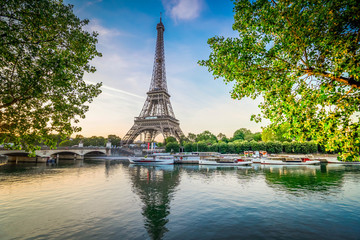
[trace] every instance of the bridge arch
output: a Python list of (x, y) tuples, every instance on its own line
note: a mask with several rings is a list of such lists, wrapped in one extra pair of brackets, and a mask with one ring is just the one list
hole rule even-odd
[(82, 155), (74, 151), (64, 150), (60, 150), (58, 151), (54, 151), (50, 153), (49, 154), (51, 158), (59, 159), (64, 160), (71, 160), (82, 159), (83, 157)]
[(162, 135), (162, 136), (164, 139), (169, 136), (173, 136), (176, 138), (177, 138), (174, 134), (174, 133), (170, 131), (168, 132), (164, 131), (164, 128), (159, 126), (143, 126), (135, 131), (129, 139), (127, 143), (129, 144), (134, 142), (136, 138), (140, 136), (140, 134), (144, 133), (145, 134), (149, 134), (151, 139), (148, 139), (149, 141), (153, 142), (158, 135)]
[(19, 150), (21, 151), (16, 151), (12, 150), (14, 151), (4, 152), (3, 151), (2, 155), (11, 156), (27, 156), (30, 154), (27, 152)]
[(103, 147), (77, 147), (79, 148), (65, 147), (67, 148), (49, 149), (43, 149), (35, 151), (35, 157), (29, 157), (29, 152), (22, 150), (14, 150), (0, 149), (0, 154), (8, 156), (8, 160), (12, 161), (16, 161), (42, 162), (46, 162), (50, 158), (59, 158), (58, 157), (65, 159), (83, 159), (85, 155), (111, 155), (111, 149)]
[(84, 156), (97, 155), (95, 156), (102, 155), (106, 155), (106, 152), (97, 150), (92, 150), (94, 151), (89, 151), (84, 154)]
[(24, 150), (8, 150), (0, 152), (2, 153), (0, 154), (3, 155), (7, 156), (7, 160), (10, 162), (28, 162), (26, 161), (35, 162), (42, 161), (42, 157), (40, 155), (36, 154), (35, 156), (29, 157), (29, 152), (25, 152)]

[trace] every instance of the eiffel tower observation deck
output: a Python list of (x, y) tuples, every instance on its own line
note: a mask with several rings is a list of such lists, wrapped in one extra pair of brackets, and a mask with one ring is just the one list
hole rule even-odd
[(139, 116), (135, 117), (134, 124), (124, 137), (122, 142), (126, 145), (134, 142), (134, 141), (139, 135), (146, 142), (152, 142), (157, 135), (162, 134), (164, 138), (171, 136), (175, 137), (178, 141), (184, 135), (180, 127), (179, 121), (176, 118), (170, 102), (170, 96), (168, 92), (167, 86), (165, 66), (164, 43), (164, 39), (163, 37), (165, 29), (160, 16), (160, 21), (157, 25), (157, 38), (154, 62), (152, 77), (150, 87), (147, 93), (147, 98), (141, 111)]

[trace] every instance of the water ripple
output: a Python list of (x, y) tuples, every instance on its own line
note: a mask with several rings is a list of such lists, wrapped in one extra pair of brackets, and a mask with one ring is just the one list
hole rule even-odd
[(227, 168), (212, 168), (197, 166), (169, 166), (165, 167), (143, 166), (132, 166), (127, 164), (106, 162), (91, 163), (86, 162), (55, 165), (55, 166), (23, 164), (0, 167), (0, 239), (9, 239), (240, 239), (358, 239), (360, 235), (358, 209), (360, 209), (360, 168), (355, 166), (281, 167)]

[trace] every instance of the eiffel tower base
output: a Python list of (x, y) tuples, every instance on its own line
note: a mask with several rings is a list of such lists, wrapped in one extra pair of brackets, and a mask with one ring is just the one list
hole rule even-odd
[(136, 138), (143, 133), (145, 142), (153, 142), (158, 134), (163, 134), (164, 139), (170, 136), (174, 137), (179, 141), (184, 135), (180, 128), (178, 121), (169, 117), (159, 118), (154, 119), (138, 119), (134, 121), (134, 125), (132, 127), (124, 137), (122, 142), (126, 145), (133, 143)]

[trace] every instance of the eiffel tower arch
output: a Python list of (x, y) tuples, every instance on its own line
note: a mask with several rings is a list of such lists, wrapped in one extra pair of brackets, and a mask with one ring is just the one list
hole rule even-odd
[(176, 119), (170, 101), (170, 96), (168, 92), (167, 86), (165, 66), (164, 43), (163, 34), (165, 29), (160, 16), (160, 21), (157, 25), (157, 38), (154, 62), (152, 77), (150, 87), (147, 93), (147, 98), (141, 111), (139, 116), (135, 117), (134, 124), (124, 137), (122, 142), (127, 145), (128, 144), (133, 143), (136, 138), (141, 135), (146, 142), (152, 142), (158, 134), (162, 134), (164, 138), (171, 136), (175, 137), (178, 141), (184, 135), (180, 127), (179, 120)]

